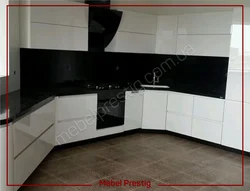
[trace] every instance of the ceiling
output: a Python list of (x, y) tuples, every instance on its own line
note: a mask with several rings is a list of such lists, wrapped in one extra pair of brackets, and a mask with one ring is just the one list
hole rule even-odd
[[(129, 5), (129, 7), (114, 7), (114, 9), (133, 11), (138, 12), (157, 15), (165, 15), (180, 14), (191, 13), (210, 12), (225, 11), (229, 11), (233, 9), (233, 7), (138, 7), (134, 7), (131, 5), (146, 4), (162, 5), (163, 4), (168, 5), (172, 4), (173, 5), (181, 5), (185, 4), (190, 5), (205, 4), (203, 5), (210, 4), (224, 4), (222, 5), (231, 4), (243, 4), (247, 6), (250, 6), (250, 0), (111, 0), (111, 4), (120, 5)], [(84, 2), (86, 1), (84, 0), (74, 0), (72, 1)]]

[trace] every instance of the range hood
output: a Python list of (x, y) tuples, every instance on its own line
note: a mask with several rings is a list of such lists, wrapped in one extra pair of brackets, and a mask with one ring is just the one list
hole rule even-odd
[[(93, 52), (104, 52), (105, 49), (110, 43), (114, 37), (119, 27), (122, 16), (122, 12), (120, 11), (112, 10), (111, 11), (109, 6), (99, 7), (93, 6), (92, 8), (90, 5), (89, 10), (89, 21), (88, 42), (88, 51)], [(110, 0), (101, 0), (95, 1), (87, 0), (85, 1), (87, 4), (94, 5), (110, 5)]]

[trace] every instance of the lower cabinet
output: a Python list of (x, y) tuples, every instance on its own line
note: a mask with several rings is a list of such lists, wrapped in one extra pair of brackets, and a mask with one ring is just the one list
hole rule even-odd
[(167, 130), (178, 133), (189, 136), (191, 136), (192, 126), (192, 117), (181, 115), (169, 113), (167, 113), (166, 124), (166, 130)]
[[(14, 184), (23, 184), (26, 180), (32, 173), (47, 155), (53, 148), (54, 146), (54, 138), (55, 140), (54, 131), (55, 131), (54, 126), (52, 126), (46, 131), (37, 139), (27, 148), (14, 159)], [(18, 187), (15, 187), (14, 190), (18, 190)]]
[[(224, 120), (222, 138), (222, 145), (230, 147), (241, 150), (242, 148), (242, 104), (241, 102), (231, 101), (226, 101), (225, 105)], [(248, 152), (250, 152), (250, 120), (248, 116), (250, 115), (250, 104), (246, 103), (244, 105), (244, 150)]]
[(87, 116), (87, 117), (80, 119), (67, 121), (59, 122), (56, 125), (55, 141), (55, 145), (60, 145), (68, 143), (90, 139), (95, 137), (96, 127), (96, 117), (94, 116)]
[(166, 115), (167, 109), (167, 92), (163, 91), (153, 91), (148, 90), (144, 91), (144, 97), (143, 116), (142, 129), (162, 130), (165, 130)]
[(200, 119), (193, 118), (192, 127), (192, 136), (196, 138), (219, 144), (221, 144), (221, 143), (222, 123), (211, 121), (204, 120)]
[(140, 128), (142, 127), (142, 123), (143, 105), (143, 92), (141, 91), (135, 92), (130, 91), (126, 92), (125, 113), (125, 118), (124, 127), (124, 131), (126, 131)]

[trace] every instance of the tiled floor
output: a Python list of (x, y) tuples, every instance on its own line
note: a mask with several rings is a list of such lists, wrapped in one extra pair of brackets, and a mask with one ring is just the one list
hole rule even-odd
[[(19, 191), (109, 191), (114, 190), (125, 191), (133, 190), (140, 191), (148, 190), (155, 191), (237, 191), (250, 191), (250, 157), (245, 157), (245, 187), (203, 187), (199, 186), (159, 187), (157, 184), (241, 184), (241, 155), (232, 153), (169, 135), (163, 134), (135, 133), (137, 134), (128, 135), (121, 137), (61, 150), (55, 151), (51, 153), (31, 176), (25, 184), (85, 184), (89, 183), (93, 185), (92, 187), (22, 187)], [(118, 180), (122, 179), (135, 180), (151, 180), (151, 188), (139, 187), (99, 187), (97, 181), (101, 179), (110, 180)]]

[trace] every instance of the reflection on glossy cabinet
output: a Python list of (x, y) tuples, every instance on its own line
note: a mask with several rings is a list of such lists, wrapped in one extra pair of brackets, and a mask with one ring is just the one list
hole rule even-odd
[(125, 112), (125, 117), (124, 130), (126, 131), (134, 129), (137, 129), (142, 127), (142, 123), (143, 105), (143, 92), (141, 91), (136, 92), (128, 91), (130, 92), (126, 92)]
[(144, 93), (144, 100), (143, 113), (143, 117), (142, 128), (145, 129), (153, 129), (164, 130), (165, 128), (166, 117), (167, 109), (167, 92), (163, 91), (147, 91), (147, 89)]

